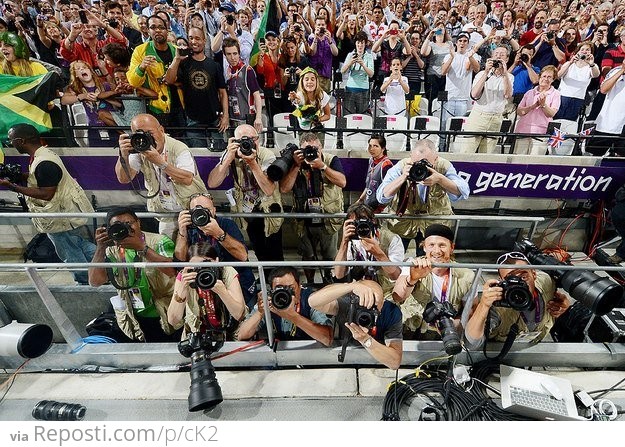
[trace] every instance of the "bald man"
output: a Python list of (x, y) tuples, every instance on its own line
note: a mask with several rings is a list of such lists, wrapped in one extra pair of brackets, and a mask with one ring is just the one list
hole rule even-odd
[[(119, 157), (115, 166), (115, 171), (119, 182), (123, 184), (131, 183), (139, 171), (143, 173), (148, 198), (147, 207), (149, 211), (158, 212), (177, 212), (187, 209), (191, 195), (208, 192), (198, 172), (196, 164), (187, 145), (165, 134), (164, 129), (156, 118), (148, 114), (139, 114), (131, 122), (132, 135), (122, 134), (119, 139)], [(177, 225), (177, 218), (160, 218), (159, 232), (172, 238)], [(141, 147), (140, 141), (145, 142), (145, 146)]]
[[(219, 187), (228, 175), (232, 174), (234, 183), (234, 204), (231, 211), (241, 213), (262, 212), (266, 213), (282, 211), (280, 191), (275, 182), (271, 181), (266, 173), (267, 168), (277, 159), (272, 151), (259, 145), (257, 131), (252, 125), (242, 124), (235, 129), (234, 137), (229, 139), (227, 147), (223, 153), (219, 162), (209, 174), (207, 183), (210, 190)], [(283, 253), (281, 227), (283, 219), (279, 218), (245, 218), (247, 233), (255, 253), (259, 261), (284, 261)]]

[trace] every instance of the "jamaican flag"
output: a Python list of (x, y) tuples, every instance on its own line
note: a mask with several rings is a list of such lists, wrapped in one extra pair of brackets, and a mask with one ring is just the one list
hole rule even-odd
[(33, 125), (41, 132), (45, 132), (52, 128), (51, 118), (49, 114), (48, 103), (56, 97), (57, 89), (63, 85), (59, 76), (52, 71), (43, 75), (24, 77), (8, 75), (0, 75), (0, 140), (6, 139), (9, 128), (18, 123), (25, 123)]
[(266, 6), (265, 11), (260, 23), (250, 57), (250, 66), (255, 66), (257, 63), (259, 55), (259, 39), (264, 38), (266, 32), (272, 30), (278, 35), (279, 35), (280, 22), (278, 18), (278, 7), (277, 0), (266, 0)]

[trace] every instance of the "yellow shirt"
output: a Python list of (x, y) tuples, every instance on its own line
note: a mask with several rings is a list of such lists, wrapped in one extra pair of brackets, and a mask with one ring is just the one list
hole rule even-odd
[[(48, 73), (48, 71), (43, 65), (38, 62), (32, 61), (29, 62), (29, 63), (32, 70), (32, 76), (40, 75)], [(8, 74), (3, 71), (1, 64), (0, 67), (0, 74)], [(19, 76), (25, 76), (27, 75), (21, 74), (16, 75)]]

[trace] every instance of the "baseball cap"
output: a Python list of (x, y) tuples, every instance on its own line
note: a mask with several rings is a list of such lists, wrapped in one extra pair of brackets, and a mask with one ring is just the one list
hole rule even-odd
[(277, 33), (271, 30), (270, 30), (265, 33), (265, 38), (268, 37), (278, 37)]
[(230, 3), (227, 3), (220, 5), (218, 9), (220, 11), (226, 11), (231, 13), (235, 13), (236, 12), (236, 8)]

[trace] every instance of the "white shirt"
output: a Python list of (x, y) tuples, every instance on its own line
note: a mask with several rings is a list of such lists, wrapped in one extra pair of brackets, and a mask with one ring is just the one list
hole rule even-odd
[(475, 28), (476, 29), (481, 27), (484, 34), (484, 36), (481, 34), (476, 31), (471, 32), (470, 37), (470, 47), (482, 41), (485, 36), (489, 36), (492, 29), (491, 26), (484, 23), (480, 26), (475, 25), (472, 21), (463, 26), (462, 30), (465, 31)]
[(562, 96), (573, 98), (583, 99), (585, 98), (586, 90), (592, 78), (592, 70), (589, 65), (585, 64), (581, 67), (579, 67), (573, 62), (562, 79), (558, 90), (559, 90)]
[(389, 27), (383, 22), (380, 23), (380, 25), (376, 25), (375, 22), (371, 21), (365, 25), (363, 30), (367, 34), (369, 41), (374, 42), (378, 40), (384, 33)]
[[(456, 52), (446, 76), (446, 89), (448, 93), (448, 100), (469, 100), (472, 83), (472, 70), (466, 70), (466, 62), (468, 59), (468, 51), (463, 54)], [(451, 53), (445, 56), (443, 64), (445, 64), (451, 57)], [(473, 56), (479, 62), (480, 58), (477, 54)]]
[[(602, 108), (596, 120), (596, 130), (601, 132), (620, 135), (625, 124), (625, 76), (621, 75), (619, 79), (611, 90), (607, 94)], [(616, 76), (621, 67), (617, 67), (612, 69), (608, 74), (605, 79), (609, 79)]]
[[(159, 180), (160, 188), (159, 197), (164, 208), (169, 211), (182, 211), (182, 208), (178, 204), (173, 186), (173, 182), (165, 172), (152, 164)], [(190, 151), (183, 151), (175, 161), (169, 160), (176, 167), (190, 172), (195, 174), (195, 163), (192, 155)], [(137, 153), (131, 153), (128, 158), (130, 167), (136, 171), (140, 171), (142, 163), (141, 154)], [(166, 151), (163, 156), (166, 156)]]
[[(393, 80), (386, 89), (384, 105), (386, 115), (396, 115), (405, 113), (406, 107), (406, 94), (398, 80)], [(408, 82), (408, 78), (402, 75), (402, 80), (406, 85)], [(384, 81), (385, 83), (388, 79), (388, 76)]]
[[(509, 99), (504, 98), (504, 77), (503, 76), (492, 75), (485, 83), (482, 94), (479, 99), (477, 99), (473, 107), (476, 112), (500, 114), (503, 113)], [(481, 77), (486, 75), (486, 71), (484, 70), (477, 74), (473, 83), (473, 86), (477, 84), (481, 78)], [(506, 71), (503, 75), (508, 76), (511, 86), (513, 86), (514, 76)]]
[[(394, 235), (389, 245), (387, 255), (390, 262), (395, 262), (400, 263), (404, 261), (405, 251), (401, 239), (398, 235)], [(366, 251), (362, 246), (362, 242), (359, 240), (351, 240), (351, 249), (347, 250), (347, 260), (349, 261), (356, 260), (353, 253), (352, 249), (358, 251), (363, 259), (368, 259), (368, 255)], [(405, 267), (408, 269), (408, 275), (409, 273), (409, 267)]]

